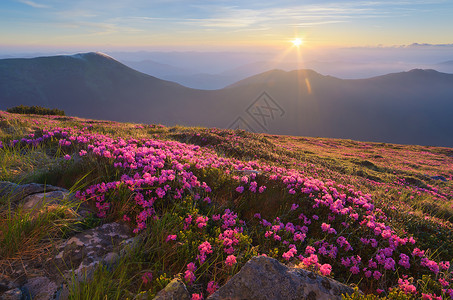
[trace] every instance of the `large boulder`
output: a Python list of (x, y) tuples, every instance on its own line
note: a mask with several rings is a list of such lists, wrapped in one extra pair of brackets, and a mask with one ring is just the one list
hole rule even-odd
[(56, 191), (62, 191), (67, 192), (66, 189), (54, 186), (34, 183), (25, 184), (21, 185), (14, 183), (6, 181), (0, 181), (0, 197), (8, 197), (13, 203), (26, 197), (30, 195), (41, 193)]
[(125, 240), (131, 238), (131, 231), (129, 227), (116, 223), (109, 223), (83, 232), (76, 235), (65, 241), (57, 247), (58, 254), (48, 260), (48, 265), (63, 274), (67, 279), (71, 279), (73, 275), (81, 279), (86, 277), (90, 277), (96, 266), (101, 263), (108, 264), (113, 264), (118, 261), (119, 246)]
[(125, 241), (132, 243), (132, 233), (129, 227), (116, 223), (109, 223), (77, 234), (70, 238), (55, 245), (54, 249), (49, 249), (49, 253), (46, 259), (38, 258), (28, 261), (20, 261), (13, 266), (14, 271), (11, 275), (18, 280), (5, 277), (5, 280), (0, 280), (0, 299), (7, 297), (10, 299), (20, 294), (20, 299), (36, 299), (41, 300), (58, 299), (67, 299), (68, 294), (67, 283), (74, 280), (81, 281), (91, 278), (95, 270), (98, 265), (103, 265), (108, 268), (112, 268), (119, 262), (121, 253), (126, 254), (122, 249), (126, 246)]
[(228, 282), (213, 294), (206, 299), (210, 300), (233, 299), (277, 300), (289, 300), (308, 299), (313, 300), (317, 299), (321, 300), (340, 299), (342, 294), (353, 294), (353, 289), (334, 280), (300, 268), (290, 268), (282, 264), (275, 259), (263, 256), (256, 256), (249, 260), (236, 275), (231, 278)]
[(169, 284), (156, 295), (153, 300), (171, 300), (175, 299), (182, 300), (188, 300), (192, 299), (185, 285), (181, 280), (176, 278), (172, 280)]

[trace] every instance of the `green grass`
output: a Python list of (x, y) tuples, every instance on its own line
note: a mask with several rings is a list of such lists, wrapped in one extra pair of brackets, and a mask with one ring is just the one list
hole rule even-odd
[(76, 227), (79, 222), (74, 207), (75, 203), (61, 203), (58, 205), (49, 205), (44, 199), (44, 203), (40, 208), (36, 207), (31, 210), (25, 210), (20, 205), (16, 208), (12, 210), (10, 199), (6, 196), (1, 199), (2, 207), (0, 223), (0, 260), (32, 258), (44, 254), (49, 247), (57, 240), (67, 237)]

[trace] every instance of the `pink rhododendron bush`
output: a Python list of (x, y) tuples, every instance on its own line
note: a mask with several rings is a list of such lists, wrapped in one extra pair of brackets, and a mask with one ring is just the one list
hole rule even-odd
[(97, 213), (91, 217), (98, 222), (118, 221), (129, 225), (142, 242), (135, 255), (136, 266), (126, 271), (132, 279), (125, 290), (136, 292), (149, 290), (154, 295), (176, 276), (183, 280), (194, 299), (202, 299), (213, 293), (238, 271), (254, 255), (267, 255), (289, 265), (310, 270), (324, 276), (329, 276), (343, 283), (356, 285), (363, 293), (383, 297), (426, 299), (453, 299), (453, 227), (450, 221), (453, 214), (453, 149), (366, 143), (329, 139), (298, 138), (253, 134), (242, 131), (126, 124), (57, 117), (19, 116), (1, 112), (2, 122), (30, 128), (16, 135), (2, 135), (1, 151), (12, 152), (50, 151), (55, 162), (61, 165), (63, 170), (70, 170), (82, 165), (83, 172), (74, 177), (81, 180), (74, 191), (77, 200), (90, 205)]

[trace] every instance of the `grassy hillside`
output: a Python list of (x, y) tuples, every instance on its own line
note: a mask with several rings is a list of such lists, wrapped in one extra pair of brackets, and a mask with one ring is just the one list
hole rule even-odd
[(453, 149), (447, 148), (359, 142), (350, 140), (280, 136), (219, 129), (172, 127), (151, 124), (131, 124), (55, 116), (17, 115), (0, 111), (0, 179), (19, 183), (34, 182), (56, 185), (71, 189), (79, 201), (89, 204), (97, 213), (75, 226), (65, 213), (49, 215), (38, 223), (35, 219), (21, 227), (27, 216), (11, 211), (7, 196), (0, 200), (0, 265), (7, 265), (11, 260), (42, 255), (50, 240), (65, 238), (79, 230), (112, 221), (126, 223), (141, 237), (137, 251), (123, 259), (115, 270), (99, 269), (92, 281), (81, 283), (71, 289), (71, 295), (76, 299), (87, 299), (100, 295), (125, 298), (147, 291), (150, 298), (175, 277), (183, 278), (191, 293), (206, 296), (240, 270), (241, 266), (254, 255), (268, 255), (285, 263), (309, 269), (348, 284), (357, 285), (371, 299), (382, 297), (401, 299), (441, 296), (445, 299), (453, 298), (452, 260), (453, 256)]

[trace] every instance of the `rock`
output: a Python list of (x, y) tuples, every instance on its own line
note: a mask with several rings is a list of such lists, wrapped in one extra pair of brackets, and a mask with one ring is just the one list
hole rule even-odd
[(53, 298), (52, 296), (57, 292), (58, 288), (57, 284), (46, 277), (37, 277), (33, 278), (30, 278), (24, 286), (24, 287), (28, 289), (32, 299), (37, 300), (48, 300)]
[(153, 300), (172, 300), (176, 299), (181, 300), (190, 300), (191, 296), (187, 290), (186, 286), (185, 285), (180, 279), (176, 278), (175, 278), (163, 289), (155, 296)]
[(417, 178), (411, 177), (404, 177), (405, 182), (410, 185), (416, 186), (422, 188), (427, 188), (427, 185), (421, 180)]
[(1, 274), (0, 277), (0, 293), (5, 291), (14, 289), (19, 287), (19, 285), (12, 281), (8, 276)]
[(326, 300), (331, 299), (342, 299), (341, 295), (345, 293), (349, 294), (353, 294), (353, 289), (334, 280), (303, 269), (286, 267), (275, 259), (263, 256), (256, 256), (249, 260), (236, 275), (231, 278), (228, 282), (213, 294), (206, 299), (210, 300), (231, 299), (283, 300), (310, 299)]
[(11, 194), (18, 189), (19, 185), (11, 182), (5, 181), (0, 181), (0, 197), (6, 196)]
[(440, 180), (445, 182), (448, 180), (443, 176), (431, 176), (430, 179), (435, 180)]
[(80, 233), (56, 245), (54, 249), (50, 249), (49, 256), (41, 260), (20, 261), (20, 264), (12, 266), (15, 279), (20, 277), (22, 281), (19, 285), (14, 284), (7, 276), (0, 280), (0, 299), (4, 299), (5, 291), (12, 295), (17, 295), (17, 289), (22, 292), (18, 299), (58, 300), (63, 299), (67, 299), (69, 291), (65, 284), (72, 281), (83, 281), (92, 277), (96, 268), (100, 264), (104, 264), (111, 268), (120, 260), (119, 252), (123, 241), (131, 238), (131, 231), (126, 225), (122, 225), (118, 223), (109, 223)]
[(21, 201), (24, 209), (29, 210), (38, 209), (45, 205), (46, 204), (58, 204), (63, 200), (68, 198), (69, 194), (68, 192), (58, 191), (51, 191), (53, 192), (39, 193), (30, 195), (26, 197)]
[(257, 175), (262, 173), (261, 171), (257, 170), (237, 170), (235, 172), (243, 174), (241, 175), (246, 175), (257, 174)]
[(103, 257), (102, 262), (109, 270), (113, 269), (115, 265), (117, 265), (120, 260), (120, 256), (117, 253), (113, 252), (109, 252)]
[(18, 288), (14, 288), (16, 289), (12, 289), (5, 292), (1, 295), (1, 299), (4, 300), (22, 300), (23, 298), (23, 296), (22, 291)]
[(74, 276), (81, 280), (91, 277), (97, 265), (109, 259), (118, 260), (113, 253), (123, 240), (131, 238), (131, 234), (130, 230), (127, 226), (116, 223), (109, 223), (83, 232), (76, 235), (65, 241), (57, 247), (58, 254), (53, 258), (49, 259), (48, 263), (55, 272), (62, 272), (68, 280), (73, 277), (72, 271), (74, 272)]
[[(58, 191), (51, 191), (53, 192), (40, 193), (34, 194), (27, 196), (22, 200), (19, 201), (21, 208), (26, 211), (30, 213), (31, 216), (35, 216), (41, 212), (47, 210), (57, 209), (60, 203), (68, 202), (70, 196), (68, 192)], [(75, 212), (71, 209), (68, 213), (75, 215)]]
[(34, 194), (42, 193), (46, 192), (59, 191), (67, 192), (67, 190), (63, 188), (57, 187), (50, 185), (48, 185), (33, 183), (21, 185), (6, 181), (0, 181), (0, 197), (7, 197), (11, 199), (11, 202), (15, 202), (19, 200), (23, 199), (28, 196)]

